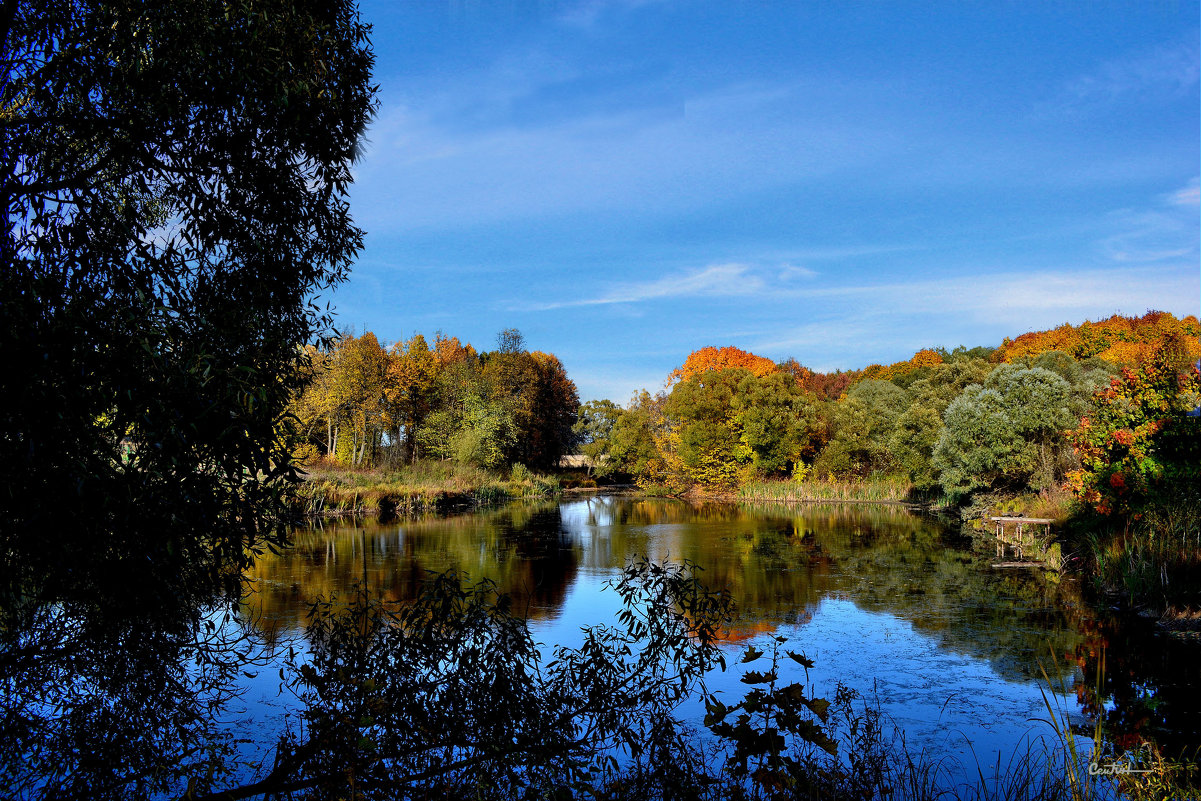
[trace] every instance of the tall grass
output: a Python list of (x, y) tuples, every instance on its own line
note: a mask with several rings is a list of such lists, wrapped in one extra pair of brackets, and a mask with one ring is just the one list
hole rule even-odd
[(999, 755), (992, 765), (931, 755), (908, 744), (903, 731), (882, 713), (878, 699), (867, 700), (839, 684), (827, 723), (839, 747), (834, 756), (812, 747), (803, 749), (796, 755), (808, 765), (813, 784), (811, 791), (795, 797), (830, 799), (889, 799), (895, 801), (1091, 801), (1122, 797), (1117, 779), (1088, 770), (1095, 754), (1091, 742), (1104, 742), (1099, 722), (1090, 743), (1083, 742), (1069, 724), (1067, 713), (1058, 706), (1058, 698), (1066, 692), (1060, 682), (1059, 695), (1043, 693), (1048, 713), (1046, 731), (1022, 739), (1006, 757)]
[(1131, 604), (1163, 609), (1174, 606), (1187, 607), (1201, 605), (1201, 502), (1181, 492), (1175, 497), (1163, 500), (1146, 509), (1141, 519), (1117, 529), (1106, 530), (1097, 525), (1083, 533), (1083, 549), (1090, 559), (1095, 582), (1101, 589), (1124, 595)]
[(799, 481), (764, 481), (748, 483), (739, 489), (736, 497), (740, 500), (786, 502), (859, 502), (882, 503), (913, 503), (942, 508), (949, 505), (949, 501), (939, 488), (919, 491), (907, 477), (874, 475), (863, 479), (854, 481), (807, 479)]

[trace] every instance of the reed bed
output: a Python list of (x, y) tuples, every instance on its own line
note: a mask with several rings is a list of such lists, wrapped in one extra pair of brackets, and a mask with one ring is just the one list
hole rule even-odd
[(939, 489), (929, 490), (918, 490), (907, 477), (891, 476), (874, 476), (855, 481), (823, 480), (817, 479), (797, 481), (765, 481), (748, 483), (739, 489), (735, 497), (742, 501), (879, 503), (908, 503), (942, 508), (951, 504)]
[(1093, 519), (1078, 529), (1077, 543), (1097, 587), (1103, 591), (1124, 597), (1131, 605), (1161, 611), (1173, 608), (1201, 609), (1201, 503), (1192, 487), (1180, 487), (1173, 493), (1145, 507), (1138, 518), (1121, 525)]

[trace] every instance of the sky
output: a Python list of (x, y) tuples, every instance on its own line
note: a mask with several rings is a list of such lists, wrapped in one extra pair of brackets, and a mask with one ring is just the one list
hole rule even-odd
[(1078, 2), (775, 2), (763, 0), (370, 0), (359, 7), (373, 29), (380, 107), (355, 172), (351, 212), (368, 235), (347, 282), (330, 295), (340, 327), (394, 341), (441, 331), (488, 351), (502, 328), (519, 328), (529, 348), (557, 354), (585, 400), (608, 398), (623, 404), (639, 389), (657, 390), (692, 350), (730, 344), (778, 361), (791, 357), (816, 370), (852, 369), (906, 359), (920, 348), (988, 345), (1033, 330), (1155, 309), (1196, 316), (1201, 305), (1199, 7), (1196, 1)]

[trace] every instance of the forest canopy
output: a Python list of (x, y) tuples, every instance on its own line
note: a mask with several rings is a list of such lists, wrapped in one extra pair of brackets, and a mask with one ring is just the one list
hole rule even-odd
[[(879, 476), (908, 483), (918, 493), (938, 492), (959, 500), (977, 493), (1038, 493), (1078, 486), (1081, 500), (1096, 505), (1097, 483), (1080, 478), (1093, 445), (1080, 432), (1112, 412), (1115, 381), (1130, 383), (1154, 364), (1164, 403), (1178, 416), (1195, 407), (1188, 379), (1201, 352), (1198, 319), (1151, 311), (1141, 318), (1118, 317), (1022, 335), (997, 347), (924, 348), (905, 361), (825, 374), (790, 359), (779, 363), (736, 347), (704, 347), (689, 354), (656, 394), (643, 389), (623, 407), (610, 399), (579, 404), (576, 389), (558, 358), (526, 349), (520, 333), (510, 328), (498, 336), (496, 350), (480, 352), (438, 332), (432, 345), (420, 334), (385, 348), (372, 333), (336, 338), (325, 348), (308, 348), (313, 380), (293, 408), (306, 438), (296, 455), (309, 460), (319, 457), (349, 466), (437, 459), (499, 470), (520, 464), (545, 471), (558, 467), (564, 454), (583, 453), (591, 475), (604, 480), (622, 479), (682, 492), (694, 486), (724, 492), (761, 480), (819, 479), (854, 483)], [(1150, 415), (1144, 425), (1164, 428), (1162, 416)], [(1178, 391), (1163, 388), (1179, 378)]]
[(1146, 415), (1145, 425), (1195, 437), (1195, 426), (1167, 424), (1165, 414), (1180, 417), (1197, 406), (1194, 387), (1201, 329), (1195, 316), (1178, 319), (1166, 312), (1149, 312), (1141, 318), (1119, 317), (1025, 334), (995, 347), (926, 348), (904, 361), (832, 373), (814, 372), (793, 359), (778, 363), (734, 347), (705, 347), (690, 354), (657, 394), (642, 391), (624, 408), (595, 401), (583, 410), (588, 421), (585, 449), (601, 473), (627, 473), (642, 482), (682, 490), (692, 485), (727, 490), (761, 479), (814, 478), (855, 481), (875, 476), (899, 476), (919, 491), (937, 489), (957, 498), (976, 492), (1040, 492), (1064, 486), (1070, 475), (1085, 500), (1099, 498), (1096, 482), (1081, 479), (1081, 456), (1096, 452), (1098, 445), (1076, 430), (1114, 417), (1115, 393), (1127, 398), (1145, 384), (1158, 382), (1162, 413)]
[(496, 350), (483, 352), (437, 332), (432, 348), (421, 333), (385, 348), (372, 333), (339, 336), (325, 348), (308, 347), (305, 360), (312, 368), (311, 381), (293, 406), (304, 437), (296, 452), (300, 459), (319, 457), (350, 466), (410, 462), (422, 458), (450, 460), (491, 470), (516, 464), (538, 469), (551, 469), (574, 447), (579, 401), (577, 389), (554, 354), (526, 350), (523, 336), (513, 328), (499, 333)]

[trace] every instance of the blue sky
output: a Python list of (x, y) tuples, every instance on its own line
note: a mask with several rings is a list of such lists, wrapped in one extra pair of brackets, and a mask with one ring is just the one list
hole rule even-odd
[(500, 328), (519, 327), (529, 347), (558, 354), (585, 400), (606, 397), (624, 403), (639, 387), (654, 390), (696, 347), (731, 345), (827, 371), (897, 361), (926, 346), (991, 345), (1026, 331), (1152, 309), (1199, 313), (1199, 7), (1197, 2), (815, 2), (627, 0), (409, 0), (361, 4), (373, 26), (381, 106), (352, 190), (353, 215), (369, 235), (347, 283), (331, 295), (340, 324), (392, 341), (439, 330), (489, 350)]

